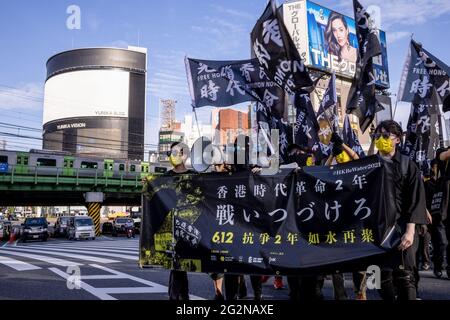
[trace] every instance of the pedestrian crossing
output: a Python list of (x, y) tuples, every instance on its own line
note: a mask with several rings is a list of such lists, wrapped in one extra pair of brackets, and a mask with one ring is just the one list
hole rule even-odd
[(0, 247), (0, 267), (2, 265), (17, 271), (29, 271), (41, 269), (43, 263), (52, 266), (64, 267), (79, 266), (95, 263), (103, 265), (116, 264), (122, 262), (138, 262), (139, 246), (139, 241), (135, 239), (118, 239), (116, 240), (103, 240), (76, 242), (58, 242), (20, 244), (15, 246), (9, 245)]
[[(54, 240), (44, 243), (24, 243), (8, 244), (0, 247), (0, 272), (7, 270), (14, 270), (18, 272), (30, 272), (46, 270), (66, 283), (68, 291), (76, 285), (81, 289), (102, 300), (116, 300), (125, 295), (130, 295), (134, 297), (140, 297), (145, 294), (160, 297), (165, 297), (168, 291), (167, 286), (118, 270), (129, 270), (129, 266), (120, 263), (133, 264), (137, 270), (139, 254), (139, 239), (134, 239), (101, 238), (94, 241), (77, 241), (73, 242)], [(191, 295), (191, 299), (204, 299), (197, 296)], [(119, 280), (122, 286), (117, 286)], [(75, 270), (78, 274), (74, 275)], [(29, 276), (25, 273), (25, 277)]]

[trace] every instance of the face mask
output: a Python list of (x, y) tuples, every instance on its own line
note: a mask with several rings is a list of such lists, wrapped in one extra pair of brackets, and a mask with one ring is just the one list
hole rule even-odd
[(169, 160), (170, 164), (174, 167), (176, 167), (182, 164), (183, 162), (182, 158), (178, 156), (174, 156), (172, 154), (169, 158)]
[(306, 165), (307, 163), (307, 155), (305, 154), (294, 154), (290, 156), (290, 162), (293, 163), (295, 163), (294, 162), (298, 164), (298, 166), (302, 167)]
[(314, 160), (312, 156), (310, 156), (307, 158), (306, 165), (309, 166), (313, 166), (315, 165)]
[(347, 152), (344, 151), (342, 152), (338, 155), (336, 157), (336, 162), (340, 164), (349, 162), (350, 160), (351, 162), (351, 159), (347, 153)]
[(380, 152), (381, 153), (386, 155), (391, 153), (394, 149), (393, 143), (391, 139), (389, 138), (381, 137), (377, 139), (375, 144), (377, 148)]

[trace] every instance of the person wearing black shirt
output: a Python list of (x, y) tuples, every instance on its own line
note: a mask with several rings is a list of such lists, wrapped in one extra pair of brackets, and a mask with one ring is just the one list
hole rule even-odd
[(432, 222), (429, 226), (433, 248), (433, 254), (432, 259), (434, 268), (433, 272), (437, 278), (441, 278), (443, 275), (442, 271), (443, 269), (445, 252), (448, 244), (448, 240), (446, 234), (445, 226), (443, 222), (446, 218), (447, 214), (448, 200), (449, 196), (448, 191), (444, 177), (440, 176), (438, 168), (438, 160), (434, 159), (431, 164), (431, 174), (430, 179), (425, 182), (427, 208), (430, 213), (432, 218)]
[[(443, 185), (444, 198), (446, 201), (445, 207), (443, 210), (444, 212), (442, 218), (445, 227), (447, 240), (450, 240), (450, 213), (449, 215), (450, 207), (450, 148), (445, 149), (439, 149), (436, 154), (436, 157), (438, 169), (438, 176), (442, 179)], [(447, 245), (446, 251), (447, 261), (447, 271), (446, 269), (447, 276), (450, 280), (450, 245)]]
[[(168, 292), (169, 296), (169, 300), (189, 300), (189, 294), (188, 277), (186, 271), (171, 270), (170, 275)], [(189, 174), (194, 173), (186, 168), (185, 163), (188, 157), (187, 155), (189, 148), (188, 150), (187, 146), (181, 143), (173, 143), (168, 153), (169, 161), (174, 168), (165, 174), (171, 176), (182, 174)]]
[(396, 213), (395, 218), (396, 229), (402, 234), (398, 248), (392, 250), (383, 260), (381, 275), (381, 288), (379, 292), (383, 300), (393, 301), (398, 300), (416, 300), (416, 284), (414, 275), (416, 266), (417, 236), (415, 232), (416, 225), (427, 224), (425, 191), (420, 172), (416, 164), (410, 160), (407, 156), (401, 155), (398, 149), (403, 133), (402, 129), (399, 124), (391, 120), (387, 120), (380, 123), (376, 129), (375, 133), (376, 145), (379, 155), (384, 162), (386, 167), (387, 186), (392, 186), (392, 190), (385, 190), (390, 197), (389, 204)]

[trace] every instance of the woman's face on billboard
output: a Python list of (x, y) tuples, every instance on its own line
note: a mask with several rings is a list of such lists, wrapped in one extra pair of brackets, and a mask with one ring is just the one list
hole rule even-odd
[(336, 40), (341, 47), (347, 45), (348, 41), (348, 30), (341, 19), (335, 19), (332, 23), (332, 28), (333, 34)]

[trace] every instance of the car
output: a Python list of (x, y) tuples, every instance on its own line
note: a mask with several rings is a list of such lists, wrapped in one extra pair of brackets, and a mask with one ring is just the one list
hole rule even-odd
[(57, 237), (61, 236), (66, 237), (67, 237), (67, 228), (69, 221), (71, 217), (69, 216), (59, 216), (57, 220), (54, 227), (54, 236)]
[(137, 223), (135, 220), (134, 225), (134, 230), (135, 234), (140, 234), (141, 226), (141, 221), (137, 221)]
[(104, 222), (102, 225), (102, 234), (112, 234), (113, 227), (113, 223), (109, 222)]
[(134, 234), (134, 223), (133, 219), (129, 218), (116, 218), (113, 223), (113, 225), (112, 236), (115, 237), (121, 234), (127, 234), (127, 232), (128, 228), (132, 228)]
[(88, 239), (95, 240), (95, 229), (93, 221), (91, 217), (85, 216), (76, 216), (70, 217), (69, 224), (68, 222), (67, 236), (69, 240)]
[(30, 240), (41, 240), (45, 242), (49, 238), (48, 231), (48, 221), (44, 218), (26, 218), (22, 226), (21, 238), (23, 242)]

